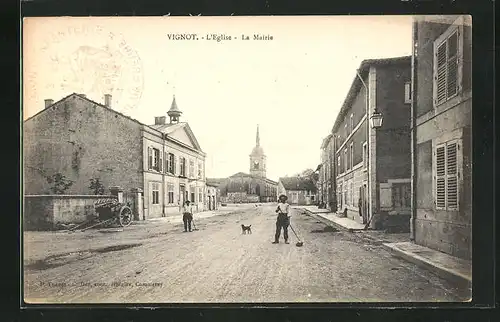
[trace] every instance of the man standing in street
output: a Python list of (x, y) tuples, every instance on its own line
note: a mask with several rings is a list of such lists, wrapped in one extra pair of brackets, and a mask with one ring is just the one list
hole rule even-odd
[(279, 238), (281, 233), (281, 229), (283, 229), (283, 235), (286, 244), (289, 244), (288, 239), (288, 227), (290, 222), (290, 218), (288, 214), (289, 214), (290, 206), (287, 202), (287, 195), (279, 195), (279, 203), (276, 212), (278, 215), (276, 223), (276, 228), (275, 239), (273, 244), (279, 244)]
[(192, 221), (193, 219), (192, 210), (190, 206), (190, 201), (186, 200), (183, 206), (182, 212), (183, 212), (184, 232), (186, 232), (189, 230), (190, 233), (192, 231), (191, 226)]

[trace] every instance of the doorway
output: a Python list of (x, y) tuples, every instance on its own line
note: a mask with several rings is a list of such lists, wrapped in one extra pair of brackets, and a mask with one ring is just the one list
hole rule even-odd
[(360, 188), (360, 208), (362, 219), (363, 224), (366, 224), (368, 221), (368, 194), (367, 183), (363, 182), (362, 186)]
[(181, 184), (180, 186), (179, 201), (181, 206), (183, 206), (186, 199), (186, 195), (187, 193), (184, 185)]

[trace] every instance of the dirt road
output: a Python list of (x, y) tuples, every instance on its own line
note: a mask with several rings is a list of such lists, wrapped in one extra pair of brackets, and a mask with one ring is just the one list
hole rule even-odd
[[(120, 231), (94, 230), (70, 234), (63, 232), (25, 232), (24, 250), (25, 278), (25, 301), (32, 303), (163, 303), (188, 302), (302, 302), (428, 301), (453, 301), (462, 300), (453, 285), (414, 265), (393, 257), (379, 246), (366, 244), (348, 233), (324, 231), (325, 226), (314, 219), (296, 211), (292, 212), (292, 224), (303, 238), (304, 247), (295, 247), (296, 238), (290, 230), (291, 244), (272, 244), (275, 225), (275, 215), (273, 206), (250, 206), (236, 213), (195, 220), (197, 231), (184, 233), (180, 222), (156, 221), (139, 222)], [(252, 225), (252, 234), (242, 235), (240, 224)]]

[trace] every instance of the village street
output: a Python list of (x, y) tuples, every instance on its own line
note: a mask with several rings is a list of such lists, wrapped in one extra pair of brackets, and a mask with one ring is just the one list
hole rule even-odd
[[(452, 301), (463, 300), (451, 284), (427, 271), (393, 256), (381, 247), (361, 240), (350, 232), (324, 231), (325, 225), (296, 210), (292, 211), (292, 225), (304, 241), (303, 247), (296, 247), (297, 240), (290, 230), (290, 244), (272, 244), (275, 227), (274, 205), (247, 205), (239, 207), (237, 212), (195, 220), (197, 231), (183, 233), (181, 221), (156, 220), (136, 222), (122, 231), (98, 229), (72, 233), (64, 232), (24, 232), (25, 301), (31, 303), (140, 303), (203, 302), (271, 302), (416, 301)], [(252, 235), (242, 235), (240, 224), (252, 225)]]

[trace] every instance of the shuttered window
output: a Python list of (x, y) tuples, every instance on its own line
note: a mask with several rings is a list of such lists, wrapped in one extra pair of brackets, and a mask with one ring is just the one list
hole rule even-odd
[(166, 152), (164, 152), (164, 156), (163, 158), (164, 162), (163, 166), (166, 173), (169, 172), (169, 166), (168, 157), (168, 153)]
[(458, 26), (452, 26), (443, 36), (438, 39), (434, 45), (434, 104), (438, 105), (457, 95), (459, 91), (460, 83), (460, 75), (459, 71), (461, 64), (460, 60), (461, 54), (461, 43), (460, 39), (461, 31)]
[(159, 151), (158, 150), (159, 159), (158, 166), (158, 170), (159, 172), (163, 172), (163, 154)]
[(148, 147), (148, 170), (151, 170), (153, 167), (153, 152), (151, 147)]
[(458, 210), (459, 206), (459, 178), (460, 172), (459, 168), (460, 160), (460, 145), (459, 140), (454, 140), (439, 145), (436, 147), (435, 154), (435, 200), (437, 209), (446, 210)]

